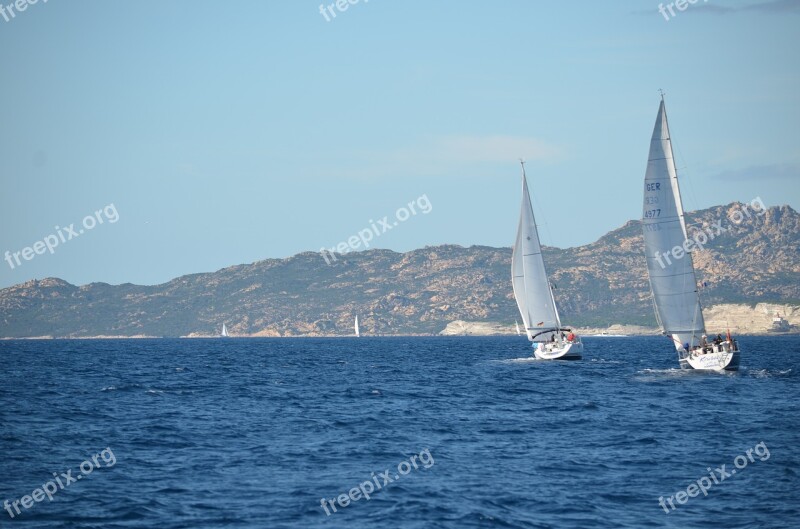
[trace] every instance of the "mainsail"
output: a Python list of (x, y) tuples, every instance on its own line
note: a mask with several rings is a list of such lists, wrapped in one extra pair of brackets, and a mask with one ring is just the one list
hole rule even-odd
[(685, 342), (693, 346), (699, 343), (705, 327), (697, 290), (697, 285), (691, 253), (684, 250), (688, 236), (677, 177), (663, 96), (652, 136), (645, 179), (644, 200), (642, 223), (648, 270), (657, 318), (665, 333), (672, 335), (676, 349), (682, 349)]
[(532, 341), (544, 341), (550, 338), (549, 333), (533, 337), (543, 331), (560, 328), (560, 322), (551, 289), (548, 281), (528, 188), (527, 181), (523, 164), (522, 182), (523, 186), (523, 195), (520, 218), (516, 240), (512, 255), (512, 280), (513, 290), (528, 338)]

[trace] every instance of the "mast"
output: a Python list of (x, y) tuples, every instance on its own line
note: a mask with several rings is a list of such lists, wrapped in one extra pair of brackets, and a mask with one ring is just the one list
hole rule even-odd
[[(665, 103), (665, 94), (663, 90), (660, 90), (661, 100), (661, 104), (663, 108), (665, 126), (667, 133), (667, 141), (669, 148), (670, 159), (673, 169), (673, 177), (672, 182), (674, 182), (673, 188), (681, 226), (684, 234), (684, 240), (688, 240), (689, 238), (685, 220), (685, 213), (682, 201), (682, 197), (678, 179), (678, 173), (674, 155)], [(689, 261), (690, 265), (692, 284), (696, 293), (696, 305), (692, 329), (697, 329), (698, 317), (700, 325), (700, 335), (705, 334), (705, 326), (702, 311), (701, 301), (698, 289), (698, 283), (691, 253), (687, 252), (684, 258)], [(697, 336), (693, 334), (691, 344), (694, 345), (694, 340)]]

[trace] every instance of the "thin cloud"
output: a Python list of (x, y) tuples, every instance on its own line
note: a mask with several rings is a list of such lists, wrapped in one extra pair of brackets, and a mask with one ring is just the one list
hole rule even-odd
[(514, 163), (519, 159), (542, 162), (557, 161), (565, 157), (565, 149), (555, 144), (539, 138), (527, 136), (494, 135), (480, 136), (450, 135), (426, 138), (415, 145), (385, 150), (354, 151), (342, 159), (340, 167), (333, 167), (329, 164), (325, 172), (331, 176), (364, 179), (382, 178), (402, 174), (411, 177), (462, 174), (466, 171), (480, 173), (476, 166), (480, 164)]
[(727, 6), (721, 6), (714, 4), (698, 4), (692, 12), (713, 15), (726, 15), (734, 13), (744, 8), (739, 9)]
[(459, 136), (441, 138), (435, 143), (442, 160), (473, 163), (490, 162), (506, 162), (520, 158), (524, 158), (528, 160), (551, 160), (561, 156), (562, 149), (536, 138), (511, 136), (485, 136), (479, 137)]
[(793, 180), (800, 177), (800, 166), (791, 164), (774, 164), (770, 165), (753, 166), (742, 169), (726, 170), (711, 177), (718, 180), (733, 181), (746, 181), (751, 180), (755, 181), (766, 180)]
[(743, 10), (750, 10), (774, 13), (800, 12), (800, 0), (771, 0), (771, 1), (749, 5), (741, 8)]
[[(769, 14), (783, 14), (796, 12), (800, 12), (800, 0), (770, 0), (762, 2), (750, 3), (738, 7), (724, 6), (713, 3), (699, 3), (692, 5), (692, 8), (685, 11), (685, 13), (703, 13), (709, 15), (727, 15), (745, 11), (754, 11)], [(642, 15), (651, 15), (658, 10), (648, 9), (650, 10), (637, 10), (633, 14)]]

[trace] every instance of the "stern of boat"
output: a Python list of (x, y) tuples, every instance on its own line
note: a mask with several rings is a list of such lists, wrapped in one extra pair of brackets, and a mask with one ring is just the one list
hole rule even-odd
[(578, 360), (582, 359), (583, 345), (579, 338), (569, 342), (565, 341), (551, 342), (540, 342), (534, 349), (534, 355), (537, 359), (546, 360)]
[(689, 369), (709, 371), (735, 371), (739, 369), (741, 354), (737, 344), (734, 340), (726, 341), (719, 344), (710, 344), (704, 347), (696, 347), (690, 351), (682, 350), (679, 351), (679, 361), (682, 369)]

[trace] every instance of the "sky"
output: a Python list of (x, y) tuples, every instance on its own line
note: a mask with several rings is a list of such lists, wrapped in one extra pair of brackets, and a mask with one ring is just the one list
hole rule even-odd
[(0, 287), (53, 276), (80, 285), (92, 282), (158, 284), (178, 276), (334, 247), (359, 234), (373, 247), (404, 251), (439, 244), (511, 246), (515, 235), (521, 197), (519, 159), (524, 157), (543, 244), (565, 248), (585, 244), (641, 215), (643, 179), (660, 90), (664, 89), (686, 210), (761, 198), (766, 205), (800, 207), (800, 0), (702, 1), (662, 14), (656, 1), (566, 2), (531, 0), (361, 0), (343, 11), (309, 0), (40, 1), (11, 16), (0, 14), (0, 180), (0, 258)]

